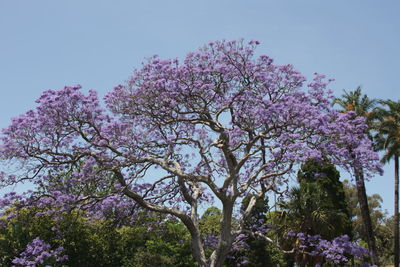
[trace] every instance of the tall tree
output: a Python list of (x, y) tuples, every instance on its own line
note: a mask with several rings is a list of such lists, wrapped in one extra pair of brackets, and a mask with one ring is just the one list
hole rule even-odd
[[(351, 220), (347, 204), (343, 185), (340, 181), (340, 175), (335, 166), (327, 161), (311, 159), (302, 164), (298, 176), (299, 186), (292, 189), (289, 195), (289, 200), (280, 204), (283, 210), (281, 217), (281, 229), (277, 229), (282, 233), (301, 233), (300, 236), (318, 239), (331, 240), (346, 235), (349, 240), (352, 234)], [(312, 246), (307, 247), (302, 244), (303, 249), (294, 250), (296, 261), (302, 266), (314, 266), (323, 259), (319, 253), (314, 254), (316, 248)], [(287, 239), (283, 241), (283, 246), (290, 248), (300, 244), (297, 239), (294, 246), (292, 239)]]
[[(348, 92), (344, 89), (344, 94), (339, 98), (335, 98), (334, 103), (340, 105), (343, 109), (343, 111), (354, 111), (357, 115), (365, 118), (367, 125), (371, 128), (374, 118), (374, 110), (379, 102), (375, 99), (370, 99), (366, 94), (362, 94), (362, 90), (361, 86), (357, 86), (356, 90)], [(369, 135), (371, 138), (370, 132), (367, 132)]]
[[(257, 42), (223, 41), (208, 44), (198, 51), (188, 54), (181, 64), (177, 59), (165, 60), (153, 57), (135, 72), (127, 84), (115, 87), (105, 98), (107, 110), (102, 107), (95, 91), (85, 94), (80, 91), (80, 86), (45, 91), (37, 101), (38, 107), (14, 119), (1, 138), (0, 155), (4, 160), (14, 160), (8, 166), (17, 168), (14, 173), (1, 174), (1, 184), (13, 184), (29, 180), (38, 185), (48, 184), (46, 195), (53, 198), (34, 197), (36, 204), (43, 200), (56, 201), (60, 206), (86, 204), (90, 201), (98, 202), (108, 195), (124, 195), (145, 209), (178, 217), (189, 231), (192, 239), (193, 255), (200, 266), (222, 266), (237, 236), (244, 232), (244, 226), (256, 203), (267, 191), (277, 189), (277, 181), (287, 178), (287, 174), (307, 158), (329, 155), (336, 164), (348, 169), (353, 165), (363, 168), (367, 174), (377, 171), (379, 163), (364, 133), (365, 122), (348, 114), (336, 112), (331, 106), (330, 96), (324, 90), (327, 84), (323, 76), (317, 74), (304, 91), (305, 78), (290, 65), (274, 65), (268, 56), (254, 57)], [(212, 205), (213, 200), (218, 201), (222, 208), (222, 216), (217, 244), (210, 256), (206, 257), (199, 222), (199, 205)], [(88, 194), (84, 191), (72, 192), (68, 189), (74, 184), (95, 184), (100, 188), (112, 187), (104, 195)], [(239, 215), (236, 223), (233, 218), (241, 199), (251, 194), (250, 201)], [(61, 173), (68, 173), (70, 178), (55, 187), (47, 181)]]
[[(387, 211), (382, 209), (382, 197), (378, 194), (371, 195), (368, 195), (368, 200), (372, 223), (376, 240), (377, 249), (379, 252), (380, 265), (384, 266), (393, 264), (393, 247), (394, 241), (393, 236), (393, 231), (394, 227), (393, 222), (393, 218), (388, 218)], [(366, 237), (357, 196), (357, 188), (348, 180), (344, 180), (343, 183), (352, 222), (353, 236), (354, 241), (359, 242), (366, 242)]]
[(330, 240), (338, 236), (346, 234), (351, 236), (351, 226), (349, 214), (342, 184), (339, 180), (339, 173), (332, 164), (325, 162), (321, 162), (314, 160), (309, 160), (303, 164), (298, 174), (299, 186), (292, 189), (290, 192), (288, 201), (280, 204), (285, 212), (283, 217), (286, 221), (284, 228), (289, 227), (291, 231), (300, 232), (311, 235), (321, 235), (322, 238)]
[[(365, 131), (372, 141), (372, 136), (370, 132), (374, 116), (373, 115), (373, 111), (378, 101), (369, 98), (369, 97), (361, 92), (361, 87), (359, 87), (355, 90), (349, 92), (345, 91), (341, 98), (336, 98), (333, 103), (340, 105), (344, 112), (352, 112), (356, 115), (365, 118), (368, 127)], [(370, 209), (368, 203), (364, 178), (364, 169), (360, 166), (354, 165), (354, 175), (356, 184), (358, 200), (360, 206), (362, 219), (364, 224), (368, 247), (372, 254), (373, 263), (378, 265), (378, 254), (376, 244), (370, 213)]]
[(386, 163), (393, 159), (394, 163), (394, 229), (394, 263), (395, 267), (399, 267), (399, 216), (399, 167), (400, 145), (400, 101), (396, 102), (391, 100), (384, 101), (380, 103), (386, 107), (384, 108), (379, 108), (377, 116), (378, 120), (379, 120), (376, 127), (378, 132), (375, 138), (376, 146), (379, 150), (383, 150), (384, 154), (381, 162)]
[[(338, 236), (346, 234), (351, 236), (352, 229), (348, 205), (347, 204), (342, 182), (340, 182), (340, 174), (333, 164), (328, 161), (323, 161), (310, 159), (303, 164), (298, 174), (298, 180), (300, 184), (300, 191), (302, 191), (311, 207), (315, 207), (311, 213), (312, 217), (319, 219), (319, 227), (308, 233), (309, 234), (320, 234), (322, 238), (330, 240)], [(324, 228), (320, 226), (324, 224)], [(313, 204), (310, 203), (314, 200)]]

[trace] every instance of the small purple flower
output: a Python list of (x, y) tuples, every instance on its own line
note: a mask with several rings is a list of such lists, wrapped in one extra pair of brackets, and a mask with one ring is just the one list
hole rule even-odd
[(46, 243), (38, 237), (31, 241), (33, 242), (28, 244), (23, 252), (17, 257), (12, 260), (13, 266), (23, 266), (34, 267), (40, 264), (56, 263), (64, 261), (68, 259), (68, 255), (63, 255), (64, 247), (59, 247), (55, 249), (51, 249), (50, 245)]

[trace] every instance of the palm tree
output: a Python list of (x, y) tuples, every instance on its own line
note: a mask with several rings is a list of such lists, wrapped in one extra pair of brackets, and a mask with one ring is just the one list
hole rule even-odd
[(395, 219), (394, 228), (394, 266), (399, 267), (399, 167), (400, 145), (400, 101), (397, 102), (389, 100), (384, 101), (380, 101), (381, 104), (387, 107), (387, 109), (381, 108), (378, 109), (377, 114), (378, 122), (376, 128), (378, 132), (375, 137), (375, 143), (378, 150), (385, 150), (382, 160), (383, 163), (386, 163), (393, 159), (395, 167), (395, 172), (394, 176), (395, 180), (394, 221)]
[[(353, 111), (358, 115), (356, 116), (361, 116), (365, 118), (370, 130), (372, 127), (372, 125), (375, 118), (375, 109), (378, 102), (376, 99), (370, 99), (366, 94), (362, 95), (361, 86), (358, 86), (356, 90), (348, 92), (344, 89), (344, 94), (339, 98), (335, 98), (334, 104), (337, 104), (343, 108), (343, 112)], [(369, 130), (368, 135), (372, 140)]]
[[(342, 111), (345, 112), (353, 111), (357, 114), (355, 115), (364, 117), (368, 126), (367, 134), (372, 141), (372, 136), (370, 132), (375, 117), (374, 112), (377, 102), (376, 100), (370, 99), (367, 95), (363, 95), (361, 91), (360, 85), (355, 91), (348, 92), (344, 90), (344, 93), (341, 97), (334, 100), (334, 104), (337, 104), (342, 107)], [(355, 178), (356, 184), (358, 201), (365, 230), (368, 247), (372, 254), (372, 263), (378, 265), (378, 258), (375, 239), (373, 229), (365, 186), (363, 170), (357, 167), (354, 167)]]

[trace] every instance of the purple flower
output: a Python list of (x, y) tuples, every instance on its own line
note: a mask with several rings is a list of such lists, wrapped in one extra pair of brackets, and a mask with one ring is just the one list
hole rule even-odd
[(297, 238), (299, 242), (296, 246), (300, 249), (298, 253), (307, 253), (308, 255), (312, 255), (316, 257), (320, 257), (324, 258), (327, 262), (337, 264), (337, 265), (347, 263), (352, 256), (361, 260), (365, 260), (370, 254), (367, 249), (352, 242), (350, 240), (349, 236), (344, 235), (337, 237), (330, 241), (322, 239), (319, 235), (310, 235), (303, 233), (296, 233), (292, 231), (287, 234), (287, 238)]
[(46, 266), (49, 264), (53, 264), (64, 261), (68, 259), (68, 255), (63, 255), (64, 247), (59, 247), (55, 249), (51, 249), (50, 245), (46, 243), (38, 237), (31, 241), (33, 242), (28, 244), (23, 252), (17, 257), (12, 260), (13, 266), (29, 266), (34, 267), (38, 265), (46, 264)]

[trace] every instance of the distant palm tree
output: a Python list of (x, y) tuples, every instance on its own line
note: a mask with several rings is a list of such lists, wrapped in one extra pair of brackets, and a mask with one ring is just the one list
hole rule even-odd
[[(367, 125), (371, 128), (375, 117), (374, 115), (376, 106), (377, 106), (378, 102), (376, 99), (370, 99), (367, 95), (363, 94), (359, 85), (356, 90), (348, 92), (344, 89), (344, 94), (339, 98), (335, 98), (334, 103), (342, 107), (344, 112), (353, 111), (359, 116), (365, 117)], [(371, 138), (373, 136), (369, 135)]]
[(380, 103), (388, 109), (379, 108), (377, 112), (378, 124), (377, 122), (376, 129), (378, 132), (375, 137), (375, 144), (378, 150), (383, 150), (385, 152), (381, 162), (386, 163), (393, 159), (395, 166), (395, 186), (394, 221), (395, 219), (394, 228), (394, 266), (399, 267), (399, 201), (399, 167), (400, 145), (400, 101), (396, 102), (391, 100), (380, 101)]
[[(368, 126), (367, 134), (372, 141), (372, 135), (370, 132), (375, 117), (374, 110), (377, 104), (377, 100), (371, 99), (366, 95), (363, 95), (360, 86), (354, 91), (348, 92), (344, 90), (344, 94), (339, 98), (334, 99), (334, 103), (342, 107), (342, 111), (345, 112), (353, 111), (357, 114), (355, 115), (364, 117)], [(360, 208), (368, 245), (370, 252), (371, 250), (373, 264), (378, 265), (378, 258), (375, 239), (370, 213), (365, 186), (363, 170), (355, 166), (354, 169), (358, 200)]]

